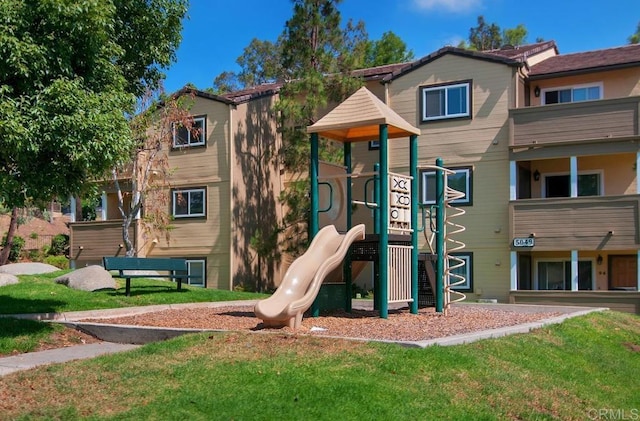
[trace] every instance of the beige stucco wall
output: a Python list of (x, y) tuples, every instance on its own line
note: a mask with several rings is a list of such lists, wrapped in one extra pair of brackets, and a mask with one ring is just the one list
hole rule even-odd
[[(635, 166), (636, 154), (616, 154), (614, 155), (586, 156), (578, 157), (578, 172), (591, 171), (601, 171), (604, 185), (604, 195), (610, 195), (636, 194), (636, 175)], [(531, 170), (532, 174), (537, 170), (541, 175), (540, 181), (531, 180), (532, 193), (532, 197), (537, 198), (541, 197), (541, 191), (543, 184), (545, 174), (569, 173), (570, 158), (563, 158), (531, 161)]]
[(569, 87), (578, 85), (602, 83), (604, 99), (609, 99), (640, 95), (640, 68), (635, 68), (625, 69), (579, 75), (534, 81), (530, 83), (531, 95), (531, 105), (542, 105), (542, 95), (535, 97), (534, 92), (535, 87), (539, 86), (541, 90), (552, 88)]

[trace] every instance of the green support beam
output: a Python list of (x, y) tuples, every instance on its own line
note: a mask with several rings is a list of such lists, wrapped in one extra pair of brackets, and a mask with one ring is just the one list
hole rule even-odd
[(418, 148), (417, 135), (410, 135), (410, 163), (411, 189), (411, 215), (410, 220), (412, 232), (411, 237), (412, 248), (411, 253), (411, 293), (412, 301), (410, 307), (410, 311), (413, 315), (418, 313), (418, 171), (417, 167), (418, 157)]
[(388, 318), (388, 246), (389, 208), (389, 182), (388, 159), (388, 128), (386, 124), (381, 124), (379, 128), (380, 138), (380, 147), (379, 151), (380, 157), (380, 200), (379, 204), (380, 214), (379, 260), (380, 272), (380, 309), (379, 313), (381, 318)]

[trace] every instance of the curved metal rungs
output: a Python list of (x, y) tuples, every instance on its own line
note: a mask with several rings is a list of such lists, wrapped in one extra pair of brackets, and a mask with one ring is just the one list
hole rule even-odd
[[(453, 237), (463, 232), (467, 229), (460, 224), (454, 222), (451, 220), (465, 214), (465, 210), (454, 206), (450, 203), (454, 200), (463, 198), (466, 194), (446, 186), (445, 189), (445, 208), (447, 209), (445, 215), (445, 263), (444, 308), (444, 313), (447, 314), (451, 304), (462, 301), (466, 299), (466, 295), (452, 288), (453, 287), (464, 284), (466, 281), (465, 277), (453, 272), (454, 270), (464, 266), (466, 262), (460, 258), (450, 254), (464, 249), (466, 245)], [(456, 298), (452, 299), (450, 294), (454, 294)]]

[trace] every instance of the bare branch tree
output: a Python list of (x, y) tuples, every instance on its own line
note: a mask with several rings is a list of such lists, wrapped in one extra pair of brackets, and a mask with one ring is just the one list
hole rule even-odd
[[(126, 256), (131, 257), (136, 255), (140, 249), (140, 245), (135, 248), (129, 232), (133, 222), (143, 214), (141, 228), (144, 237), (163, 235), (169, 240), (172, 217), (169, 209), (170, 199), (170, 180), (169, 153), (173, 147), (179, 132), (190, 131), (192, 136), (199, 136), (198, 129), (194, 127), (193, 119), (189, 112), (189, 102), (192, 96), (185, 94), (175, 97), (170, 97), (158, 102), (153, 100), (150, 92), (139, 104), (139, 112), (131, 121), (131, 128), (137, 145), (131, 156), (131, 162), (112, 169), (112, 178), (117, 194), (119, 210), (123, 220), (122, 233)], [(121, 180), (130, 181), (130, 191), (123, 190)]]

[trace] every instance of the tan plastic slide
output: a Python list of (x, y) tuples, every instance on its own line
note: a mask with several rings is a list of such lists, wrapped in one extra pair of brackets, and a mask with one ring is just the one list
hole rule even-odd
[(292, 328), (300, 327), (304, 312), (311, 306), (317, 295), (324, 278), (328, 274), (342, 262), (351, 244), (355, 241), (364, 239), (365, 233), (365, 225), (361, 224), (354, 227), (345, 234), (339, 234), (333, 225), (326, 226), (317, 233), (307, 251), (293, 262), (285, 274), (280, 285), (271, 297), (260, 301), (256, 304), (254, 310), (256, 317), (262, 320), (267, 327), (277, 327), (288, 326)]

